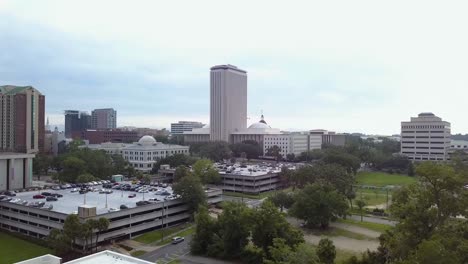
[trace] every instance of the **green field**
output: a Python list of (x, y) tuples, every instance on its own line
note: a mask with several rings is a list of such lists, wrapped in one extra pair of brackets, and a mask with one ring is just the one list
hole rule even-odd
[(192, 226), (190, 225), (192, 224), (185, 224), (177, 226), (163, 229), (161, 229), (146, 233), (135, 238), (134, 240), (138, 242), (146, 244), (155, 243), (162, 243), (168, 239), (172, 239), (172, 237), (174, 234), (184, 230)]
[(47, 254), (53, 254), (52, 250), (35, 244), (15, 237), (5, 233), (0, 232), (0, 264), (9, 264), (17, 262), (36, 257)]
[(404, 175), (384, 173), (382, 172), (359, 172), (357, 175), (357, 183), (360, 185), (378, 186), (380, 187), (390, 185), (397, 185), (402, 186), (417, 182), (416, 178)]

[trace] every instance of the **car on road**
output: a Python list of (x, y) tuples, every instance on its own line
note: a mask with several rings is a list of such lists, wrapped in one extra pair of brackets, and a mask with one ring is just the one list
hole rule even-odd
[(56, 197), (48, 196), (46, 199), (46, 201), (57, 201), (58, 199)]
[(180, 237), (176, 236), (178, 237), (173, 237), (172, 240), (172, 244), (176, 244), (180, 243), (184, 241), (184, 237)]
[(132, 198), (136, 197), (136, 194), (133, 193), (133, 194), (128, 195), (128, 198)]
[(46, 196), (39, 194), (35, 195), (34, 194), (33, 199), (42, 199), (46, 198)]

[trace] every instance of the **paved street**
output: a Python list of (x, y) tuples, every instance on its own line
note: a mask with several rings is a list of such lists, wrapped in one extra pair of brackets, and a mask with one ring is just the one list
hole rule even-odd
[(158, 261), (162, 263), (167, 263), (175, 259), (182, 257), (186, 255), (190, 252), (190, 246), (189, 246), (191, 239), (191, 235), (185, 237), (185, 241), (175, 245), (169, 244), (151, 252), (149, 252), (139, 257), (140, 258), (149, 261), (154, 262)]
[[(368, 222), (382, 224), (393, 226), (394, 226), (398, 223), (396, 221), (388, 220), (383, 218), (375, 217), (364, 216), (363, 219), (363, 221)], [(350, 219), (358, 221), (360, 221), (360, 216), (358, 215), (352, 215), (350, 218)]]

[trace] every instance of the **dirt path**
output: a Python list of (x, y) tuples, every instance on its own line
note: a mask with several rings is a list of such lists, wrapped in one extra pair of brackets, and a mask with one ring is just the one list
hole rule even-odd
[(342, 229), (355, 233), (361, 234), (371, 238), (378, 238), (381, 234), (381, 233), (354, 225), (344, 223), (340, 223), (336, 222), (329, 225), (332, 227), (334, 227)]

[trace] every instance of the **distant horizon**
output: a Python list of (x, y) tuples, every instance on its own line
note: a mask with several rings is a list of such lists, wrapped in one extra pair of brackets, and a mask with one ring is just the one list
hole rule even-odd
[(215, 65), (232, 64), (248, 72), (248, 125), (258, 121), (262, 112), (270, 126), (284, 130), (301, 131), (320, 128), (332, 131), (387, 135), (400, 134), (400, 122), (428, 111), (451, 123), (453, 134), (468, 134), (465, 112), (460, 110), (468, 97), (468, 76), (466, 72), (468, 57), (468, 35), (463, 34), (468, 18), (465, 13), (468, 3), (445, 5), (423, 2), (424, 13), (419, 2), (386, 3), (367, 0), (356, 2), (342, 1), (339, 5), (329, 2), (298, 1), (293, 4), (240, 0), (230, 7), (230, 12), (205, 0), (184, 3), (184, 8), (173, 2), (141, 1), (137, 2), (85, 1), (78, 2), (5, 0), (0, 2), (0, 49), (8, 51), (0, 56), (0, 84), (31, 85), (46, 95), (46, 115), (54, 126), (64, 124), (63, 111), (70, 108), (89, 112), (93, 109), (111, 107), (117, 110), (117, 126), (169, 128), (171, 123), (181, 120), (209, 121), (209, 68)]

